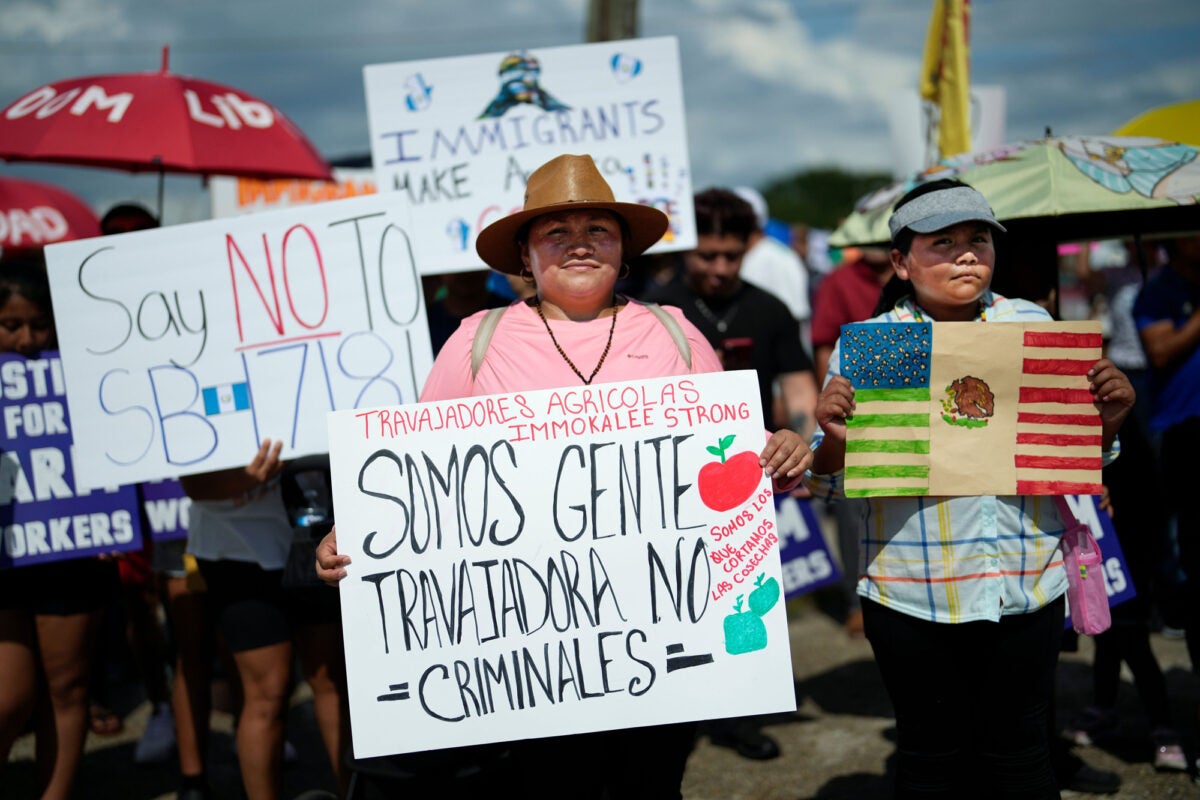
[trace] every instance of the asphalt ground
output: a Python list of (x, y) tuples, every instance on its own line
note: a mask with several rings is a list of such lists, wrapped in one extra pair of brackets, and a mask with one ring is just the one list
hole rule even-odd
[[(690, 758), (683, 788), (685, 800), (859, 800), (888, 797), (895, 735), (891, 709), (866, 641), (847, 637), (839, 623), (818, 607), (811, 597), (788, 604), (798, 711), (765, 719), (763, 730), (778, 740), (784, 754), (772, 761), (749, 761), (700, 737)], [(116, 676), (112, 684), (114, 709), (124, 716), (124, 732), (115, 736), (89, 735), (76, 795), (87, 800), (170, 800), (176, 788), (176, 762), (150, 766), (134, 766), (131, 755), (151, 710), (134, 682)], [(1200, 798), (1200, 788), (1189, 773), (1157, 773), (1152, 766), (1147, 724), (1129, 675), (1124, 674), (1119, 703), (1122, 725), (1116, 737), (1102, 745), (1074, 748), (1090, 765), (1119, 773), (1123, 784), (1116, 800)], [(288, 737), (300, 757), (285, 768), (285, 797), (290, 800), (310, 789), (333, 789), (334, 784), (318, 736), (306, 687), (301, 683), (294, 695), (288, 718)], [(1165, 673), (1174, 716), (1190, 758), (1200, 755), (1195, 712), (1200, 696), (1200, 678), (1192, 674), (1184, 642), (1154, 633), (1151, 643)], [(210, 774), (215, 798), (241, 798), (227, 697), (218, 683), (212, 720)], [(1077, 652), (1063, 654), (1059, 671), (1059, 719), (1065, 721), (1091, 699), (1091, 641), (1083, 636)], [(0, 782), (0, 798), (33, 798), (33, 738), (27, 735), (18, 740)], [(1085, 797), (1067, 791), (1063, 797)]]

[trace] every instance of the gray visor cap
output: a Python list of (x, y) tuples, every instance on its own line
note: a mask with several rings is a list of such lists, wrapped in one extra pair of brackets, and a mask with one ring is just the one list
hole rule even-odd
[(984, 196), (974, 188), (963, 186), (933, 191), (915, 198), (894, 212), (889, 220), (889, 229), (893, 241), (905, 227), (917, 233), (932, 233), (962, 222), (973, 221), (983, 222), (1002, 232), (1008, 232), (996, 219)]

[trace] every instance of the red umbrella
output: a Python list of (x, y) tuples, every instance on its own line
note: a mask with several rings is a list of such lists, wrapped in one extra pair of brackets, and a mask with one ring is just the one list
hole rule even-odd
[(60, 188), (41, 182), (0, 176), (0, 250), (6, 251), (38, 248), (58, 242), (100, 236), (99, 220), (90, 207), (76, 196)]
[(168, 49), (164, 46), (161, 71), (72, 78), (43, 86), (22, 96), (0, 112), (0, 158), (12, 161), (35, 161), (104, 167), (134, 171), (159, 171), (161, 208), (161, 173), (217, 174), (263, 178), (331, 179), (330, 167), (299, 129), (284, 114), (265, 101), (227, 86), (167, 72)]

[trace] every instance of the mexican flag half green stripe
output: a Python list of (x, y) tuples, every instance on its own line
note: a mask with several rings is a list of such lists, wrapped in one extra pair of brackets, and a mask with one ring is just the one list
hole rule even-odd
[(930, 485), (930, 408), (929, 354), (931, 350), (931, 330), (929, 324), (874, 324), (865, 326), (847, 326), (842, 329), (844, 373), (855, 388), (855, 413), (846, 422), (848, 430), (845, 469), (845, 489), (848, 496), (879, 496), (928, 495)]

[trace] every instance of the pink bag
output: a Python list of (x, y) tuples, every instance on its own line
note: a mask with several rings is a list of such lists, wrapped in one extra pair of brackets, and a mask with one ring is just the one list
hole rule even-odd
[(1110, 611), (1103, 573), (1103, 557), (1089, 527), (1074, 516), (1065, 498), (1061, 496), (1054, 496), (1066, 529), (1062, 538), (1062, 549), (1068, 582), (1067, 599), (1073, 628), (1078, 633), (1093, 635), (1104, 632), (1112, 625)]

